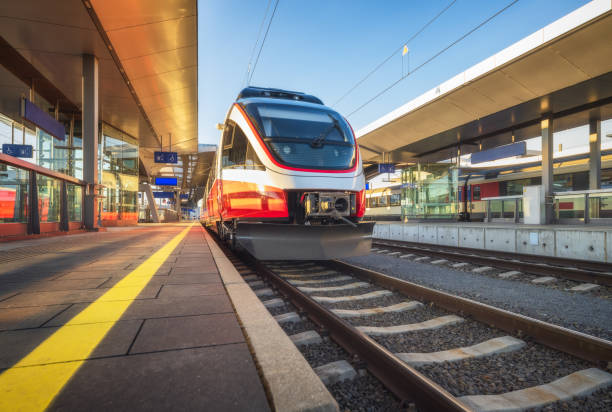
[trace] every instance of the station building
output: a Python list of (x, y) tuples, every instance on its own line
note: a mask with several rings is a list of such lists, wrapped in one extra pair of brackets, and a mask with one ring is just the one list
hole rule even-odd
[[(116, 0), (71, 0), (56, 2), (25, 1), (3, 2), (0, 6), (0, 144), (4, 148), (0, 156), (0, 237), (97, 228), (101, 226), (134, 225), (141, 219), (158, 221), (164, 218), (160, 206), (168, 207), (167, 214), (179, 219), (181, 212), (181, 197), (184, 206), (194, 207), (196, 182), (208, 155), (198, 155), (197, 118), (197, 2), (187, 0), (175, 2), (127, 2)], [(154, 151), (177, 152), (177, 163), (154, 163)], [(172, 187), (154, 187), (155, 176), (175, 176), (178, 182)], [(163, 204), (153, 196), (157, 190), (174, 192)]]
[(375, 201), (376, 191), (371, 193), (371, 212), (380, 207), (397, 210), (396, 217), (406, 222), (463, 220), (493, 222), (526, 223), (524, 205), (528, 187), (539, 187), (540, 224), (573, 223), (607, 224), (612, 222), (612, 85), (612, 16), (610, 0), (596, 0), (591, 2), (464, 71), (359, 130), (357, 136), (369, 178), (377, 174), (379, 163), (392, 163), (402, 171), (384, 200)]

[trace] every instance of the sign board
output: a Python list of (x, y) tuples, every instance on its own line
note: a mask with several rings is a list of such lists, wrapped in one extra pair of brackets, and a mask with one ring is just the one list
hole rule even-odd
[(154, 183), (155, 185), (164, 186), (177, 186), (177, 177), (155, 177), (154, 179)]
[(178, 156), (177, 152), (169, 152), (155, 151), (154, 154), (154, 162), (157, 163), (171, 163), (176, 164), (178, 161)]
[(182, 194), (184, 193), (180, 194), (180, 199), (189, 199), (189, 194)]
[(7, 144), (2, 144), (2, 153), (12, 156), (16, 157), (25, 158), (33, 158), (33, 145)]
[(365, 186), (365, 190), (369, 190), (370, 188), (370, 183), (368, 182), (366, 182)]
[(21, 116), (25, 119), (36, 125), (50, 134), (61, 140), (65, 140), (65, 133), (66, 135), (64, 124), (56, 120), (36, 105), (27, 99), (23, 98), (21, 101)]
[(174, 192), (153, 192), (153, 194), (154, 198), (169, 199), (173, 199), (174, 197)]
[(382, 164), (378, 164), (378, 172), (381, 173), (395, 173), (395, 166), (394, 164), (386, 163), (380, 163)]
[(492, 161), (515, 156), (526, 155), (526, 141), (520, 141), (512, 144), (501, 146), (491, 149), (479, 152), (471, 153), (471, 164), (476, 164), (485, 162)]

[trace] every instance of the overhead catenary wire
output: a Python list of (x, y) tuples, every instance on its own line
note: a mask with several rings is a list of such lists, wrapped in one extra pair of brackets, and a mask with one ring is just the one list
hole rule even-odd
[(442, 49), (425, 61), (394, 82), (348, 114), (347, 117), (351, 116), (363, 108), (395, 86), (403, 80), (435, 59), (449, 49), (457, 44), (496, 17), (518, 2), (520, 0), (514, 0), (495, 13), (463, 35)]
[(331, 106), (334, 107), (351, 93), (377, 71), (386, 63), (400, 51), (409, 43), (413, 40), (453, 5), (458, 0), (452, 0), (450, 3), (424, 25), (415, 33), (407, 40), (404, 42), (379, 64), (365, 76), (360, 80), (345, 93)]
[(268, 0), (265, 12), (260, 25), (257, 36), (250, 55), (244, 80), (245, 86), (249, 83), (249, 77), (251, 70), (251, 65), (255, 52), (257, 48), (263, 27), (267, 17), (268, 13), (272, 0)]
[(264, 46), (273, 20), (280, 0), (276, 0), (276, 2), (269, 21), (266, 30), (265, 34), (254, 64), (248, 80), (248, 85), (252, 84), (251, 83), (252, 78), (256, 69), (260, 56)]

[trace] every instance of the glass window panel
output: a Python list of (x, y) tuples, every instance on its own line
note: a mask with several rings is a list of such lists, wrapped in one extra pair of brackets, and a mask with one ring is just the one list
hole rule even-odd
[(583, 195), (578, 196), (559, 196), (555, 198), (555, 208), (556, 214), (558, 219), (580, 219), (584, 218), (584, 213), (585, 199)]
[[(12, 138), (12, 120), (0, 114), (0, 149), (2, 144), (9, 144), (13, 143)], [(15, 143), (21, 143), (20, 141)]]
[(38, 174), (37, 176), (38, 196), (39, 214), (41, 223), (50, 222), (59, 222), (60, 218), (60, 193), (61, 181)]
[(68, 210), (69, 221), (82, 221), (82, 187), (77, 185), (67, 184)]
[(0, 164), (0, 223), (27, 223), (27, 216), (29, 176), (27, 171), (2, 164)]

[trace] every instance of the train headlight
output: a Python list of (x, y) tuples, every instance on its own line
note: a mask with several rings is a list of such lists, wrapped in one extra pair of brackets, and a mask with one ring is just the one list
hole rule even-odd
[(286, 145), (282, 147), (282, 150), (285, 155), (289, 155), (291, 152), (292, 151), (290, 146)]

